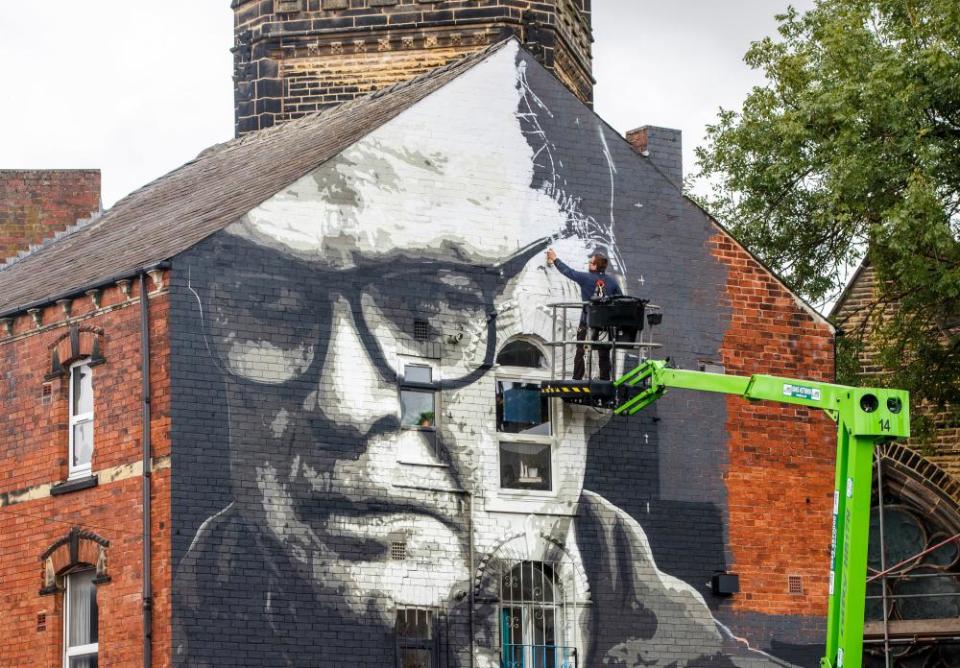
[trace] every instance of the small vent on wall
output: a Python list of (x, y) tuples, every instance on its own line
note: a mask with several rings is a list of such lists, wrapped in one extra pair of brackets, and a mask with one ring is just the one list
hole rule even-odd
[(48, 382), (49, 383), (43, 383), (41, 393), (41, 403), (44, 405), (50, 404), (52, 400), (53, 394), (53, 384)]
[(47, 618), (46, 613), (37, 613), (37, 619), (36, 628), (37, 632), (41, 632), (46, 630)]
[(406, 548), (407, 550), (406, 542), (402, 541), (392, 541), (390, 547), (390, 559), (396, 561), (402, 561), (406, 559)]
[(788, 575), (788, 592), (792, 595), (801, 595), (804, 593), (802, 576), (798, 575)]
[(430, 326), (428, 321), (418, 319), (414, 321), (414, 338), (417, 340), (428, 340), (430, 333)]

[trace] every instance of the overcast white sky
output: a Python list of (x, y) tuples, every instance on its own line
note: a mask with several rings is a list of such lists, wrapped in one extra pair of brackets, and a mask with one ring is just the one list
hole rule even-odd
[[(25, 2), (4, 1), (0, 3), (0, 62), (4, 63), (0, 112), (0, 168), (100, 168), (103, 173), (103, 197), (105, 206), (197, 155), (203, 148), (232, 137), (232, 14), (228, 0), (164, 0), (157, 2), (122, 0), (48, 0)], [(596, 110), (620, 132), (648, 123), (683, 129), (685, 173), (693, 167), (692, 149), (702, 141), (704, 126), (715, 118), (718, 107), (736, 108), (760, 77), (745, 66), (741, 60), (750, 42), (775, 32), (774, 15), (784, 10), (788, 0), (594, 0)], [(810, 9), (814, 0), (792, 0), (797, 9)]]

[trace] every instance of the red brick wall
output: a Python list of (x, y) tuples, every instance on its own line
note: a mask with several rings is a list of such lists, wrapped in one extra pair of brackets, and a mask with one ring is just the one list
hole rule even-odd
[[(111, 542), (107, 552), (109, 583), (98, 585), (100, 666), (134, 666), (142, 664), (141, 574), (142, 479), (138, 472), (141, 459), (140, 310), (136, 281), (129, 300), (115, 286), (104, 290), (100, 309), (86, 296), (73, 301), (70, 323), (102, 328), (105, 363), (93, 367), (95, 409), (93, 472), (99, 476), (98, 486), (51, 497), (48, 486), (67, 480), (68, 388), (66, 380), (54, 379), (49, 397), (44, 399), (44, 377), (51, 369), (51, 343), (70, 329), (60, 305), (44, 308), (40, 329), (28, 314), (16, 317), (12, 337), (0, 329), (0, 395), (4, 412), (0, 415), (0, 589), (0, 608), (5, 614), (0, 630), (0, 663), (6, 668), (23, 666), (53, 668), (61, 666), (63, 593), (41, 596), (41, 553), (75, 527), (91, 531)], [(157, 667), (170, 664), (170, 564), (169, 375), (168, 299), (165, 292), (148, 283), (152, 290), (150, 306), (151, 384), (153, 396), (151, 431), (155, 468), (152, 492), (153, 583), (155, 591), (154, 654)], [(38, 630), (37, 617), (46, 613), (46, 630)]]
[(56, 233), (99, 210), (100, 206), (101, 175), (99, 170), (0, 170), (0, 263), (17, 252), (51, 237)]
[[(729, 544), (733, 559), (732, 569), (739, 574), (742, 594), (733, 599), (737, 610), (777, 614), (823, 615), (826, 611), (833, 497), (836, 428), (821, 411), (766, 402), (752, 403), (737, 397), (728, 398), (729, 466), (726, 476), (729, 504)], [(833, 382), (833, 347), (831, 330), (824, 321), (815, 319), (775, 278), (725, 233), (718, 233), (711, 241), (711, 253), (728, 268), (726, 292), (733, 319), (722, 343), (722, 361), (728, 374), (747, 375), (758, 373)], [(789, 594), (789, 575), (802, 576), (804, 594)]]

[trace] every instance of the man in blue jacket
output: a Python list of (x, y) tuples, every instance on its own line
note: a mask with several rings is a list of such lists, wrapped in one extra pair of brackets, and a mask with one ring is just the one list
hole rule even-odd
[[(588, 302), (593, 298), (612, 297), (622, 295), (622, 291), (616, 279), (605, 273), (609, 262), (605, 248), (595, 247), (589, 259), (588, 272), (575, 271), (558, 258), (556, 253), (551, 247), (546, 253), (547, 263), (556, 267), (561, 274), (580, 285), (582, 302)], [(600, 380), (610, 380), (611, 367), (610, 358), (610, 348), (603, 346), (598, 349)], [(576, 346), (573, 380), (582, 380), (585, 374), (584, 345), (580, 344)], [(582, 313), (577, 332), (577, 341), (584, 341), (587, 333), (586, 308)], [(600, 330), (594, 329), (591, 334), (591, 340), (598, 341)]]

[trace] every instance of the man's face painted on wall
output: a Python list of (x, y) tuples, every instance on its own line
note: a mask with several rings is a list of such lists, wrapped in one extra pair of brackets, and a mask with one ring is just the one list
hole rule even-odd
[[(374, 607), (389, 614), (381, 598), (400, 605), (436, 605), (467, 585), (467, 515), (464, 491), (486, 499), (499, 492), (493, 361), (500, 346), (517, 335), (549, 341), (552, 323), (546, 303), (576, 300), (572, 284), (542, 262), (548, 235), (562, 231), (565, 219), (555, 207), (525, 225), (519, 220), (498, 224), (511, 210), (508, 202), (465, 201), (457, 190), (443, 191), (451, 166), (427, 154), (394, 151), (365, 141), (317, 170), (227, 230), (219, 256), (251, 258), (244, 266), (224, 266), (212, 288), (205, 316), (212, 344), (227, 382), (232, 474), (238, 508), (277, 538), (307, 577), (324, 587), (351, 589), (358, 612)], [(587, 428), (579, 411), (553, 421), (558, 433), (553, 492), (574, 503), (581, 489)], [(434, 386), (435, 431), (416, 429), (422, 422), (405, 413), (399, 387), (409, 365), (427, 369)], [(421, 180), (434, 190), (396, 217), (384, 213), (394, 178), (408, 186)], [(390, 548), (394, 542), (406, 543), (407, 560), (391, 561)], [(413, 583), (407, 576), (428, 566), (432, 581)], [(463, 235), (463, 216), (476, 218), (471, 235)], [(448, 555), (459, 546), (459, 558), (437, 562), (436, 555)], [(580, 240), (568, 239), (563, 245), (577, 249)]]

